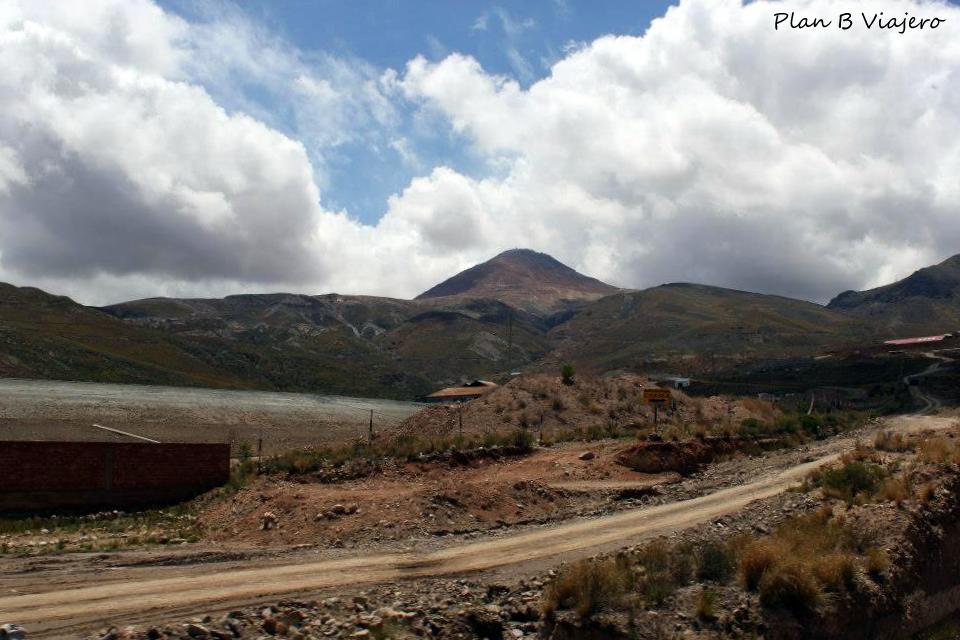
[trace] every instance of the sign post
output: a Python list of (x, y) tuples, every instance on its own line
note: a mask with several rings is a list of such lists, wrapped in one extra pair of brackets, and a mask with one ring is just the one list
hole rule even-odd
[(672, 397), (669, 389), (653, 388), (644, 388), (642, 396), (644, 402), (653, 405), (654, 409), (654, 416), (655, 424), (658, 424), (659, 418), (659, 408), (670, 402)]

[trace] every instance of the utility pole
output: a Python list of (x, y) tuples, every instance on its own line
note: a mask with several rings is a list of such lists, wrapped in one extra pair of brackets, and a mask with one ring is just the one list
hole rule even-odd
[(373, 415), (373, 409), (370, 410), (369, 425), (369, 437), (368, 439), (370, 444), (372, 444), (374, 438)]
[(508, 338), (507, 363), (508, 375), (512, 373), (512, 356), (513, 334), (513, 313), (512, 308), (508, 308)]
[(462, 407), (463, 407), (462, 403), (458, 403), (458, 413), (459, 435), (462, 440), (463, 432), (463, 414)]

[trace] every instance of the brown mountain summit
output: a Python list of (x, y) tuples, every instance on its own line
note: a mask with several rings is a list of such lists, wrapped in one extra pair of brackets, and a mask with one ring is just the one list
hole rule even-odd
[(521, 309), (541, 315), (547, 315), (567, 310), (584, 303), (618, 292), (617, 288), (582, 274), (546, 254), (526, 249), (513, 249), (504, 252), (485, 262), (465, 270), (422, 293), (417, 299), (451, 297), (496, 299)]

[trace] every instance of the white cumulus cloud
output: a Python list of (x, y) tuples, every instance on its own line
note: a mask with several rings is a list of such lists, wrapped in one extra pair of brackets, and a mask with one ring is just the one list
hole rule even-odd
[(773, 12), (788, 10), (815, 16), (836, 16), (849, 4), (827, 0), (742, 3), (738, 0), (688, 0), (671, 9), (641, 37), (605, 37), (575, 51), (553, 66), (550, 76), (524, 90), (513, 79), (488, 75), (473, 58), (453, 54), (437, 64), (418, 58), (410, 62), (401, 83), (406, 95), (441, 113), (487, 157), (510, 163), (495, 202), (482, 202), (504, 244), (512, 237), (521, 237), (621, 285), (641, 286), (686, 279), (825, 300), (843, 287), (872, 285), (960, 250), (956, 168), (960, 138), (960, 9), (944, 3), (897, 1), (871, 3), (871, 10), (947, 18), (940, 30), (900, 34), (865, 30), (773, 31)]
[[(503, 249), (524, 246), (547, 252), (592, 275), (629, 288), (687, 280), (824, 300), (845, 288), (876, 285), (960, 250), (960, 9), (942, 2), (887, 0), (871, 3), (871, 10), (947, 18), (940, 30), (901, 34), (873, 30), (773, 31), (774, 11), (830, 16), (850, 8), (838, 0), (682, 0), (641, 37), (609, 36), (571, 48), (543, 79), (528, 85), (489, 73), (472, 57), (454, 53), (435, 63), (417, 56), (400, 72), (296, 49), (229, 10), (197, 25), (165, 12), (148, 0), (61, 2), (0, 1), (0, 277), (99, 303), (149, 295), (210, 295), (278, 289), (409, 296)], [(383, 203), (383, 217), (373, 226), (323, 206), (322, 195), (338, 146), (359, 141), (383, 147), (423, 173)], [(418, 109), (417, 123), (443, 124), (469, 144), (486, 175), (436, 163), (397, 129), (402, 109)], [(257, 84), (290, 112), (282, 119), (248, 98), (243, 83)]]

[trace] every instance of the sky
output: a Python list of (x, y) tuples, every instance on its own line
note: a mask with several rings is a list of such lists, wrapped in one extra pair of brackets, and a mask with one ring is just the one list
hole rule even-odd
[[(159, 295), (205, 297), (247, 292), (349, 293), (411, 297), (468, 266), (515, 246), (541, 250), (588, 274), (629, 289), (691, 281), (825, 302), (842, 290), (877, 287), (960, 251), (960, 6), (935, 0), (754, 0), (468, 2), (379, 0), (84, 0), (0, 0), (0, 281), (35, 286), (94, 305)], [(939, 28), (899, 32), (895, 29), (774, 29), (775, 12), (830, 19), (866, 8), (886, 16), (940, 17)]]

